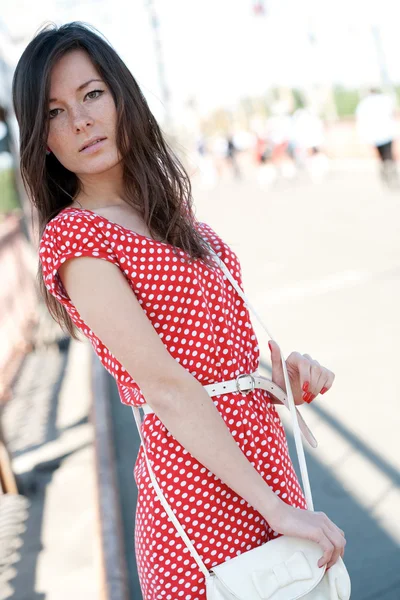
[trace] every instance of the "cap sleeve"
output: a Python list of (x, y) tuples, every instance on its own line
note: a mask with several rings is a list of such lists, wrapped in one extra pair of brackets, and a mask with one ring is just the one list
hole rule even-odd
[(89, 256), (109, 261), (120, 268), (118, 259), (114, 252), (108, 239), (109, 232), (101, 227), (94, 219), (92, 214), (70, 212), (56, 217), (47, 224), (40, 241), (39, 248), (39, 256), (42, 267), (44, 283), (47, 289), (66, 309), (75, 326), (88, 338), (101, 362), (106, 369), (115, 379), (117, 383), (121, 400), (125, 404), (138, 406), (146, 402), (138, 385), (122, 365), (95, 334), (85, 323), (69, 297), (61, 281), (58, 270), (67, 259), (83, 256)]
[(43, 270), (44, 281), (48, 291), (61, 302), (70, 300), (59, 276), (58, 269), (67, 259), (83, 256), (89, 256), (103, 259), (118, 265), (118, 261), (108, 241), (106, 233), (99, 226), (90, 215), (70, 213), (55, 218), (47, 224), (41, 239), (39, 249), (39, 255)]

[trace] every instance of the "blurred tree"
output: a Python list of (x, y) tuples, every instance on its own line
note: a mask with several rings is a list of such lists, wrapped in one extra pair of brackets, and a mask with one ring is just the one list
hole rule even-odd
[(395, 92), (397, 103), (397, 105), (400, 105), (400, 86), (395, 86), (394, 90)]
[(297, 88), (293, 88), (292, 91), (293, 98), (294, 102), (294, 109), (304, 108), (306, 104), (304, 96), (304, 94), (301, 90)]
[(10, 129), (8, 125), (8, 114), (4, 107), (0, 105), (0, 220), (4, 214), (21, 207), (18, 196), (16, 186), (14, 167), (11, 151), (11, 142)]
[(15, 185), (14, 174), (12, 169), (0, 169), (0, 220), (2, 219), (2, 215), (7, 214), (7, 213), (20, 208), (20, 204), (18, 200), (17, 190), (16, 192)]
[(205, 134), (210, 134), (218, 132), (228, 133), (231, 129), (233, 121), (232, 115), (230, 111), (223, 108), (215, 109), (206, 120)]
[(356, 108), (360, 100), (360, 94), (358, 90), (346, 88), (342, 86), (335, 86), (334, 91), (334, 98), (336, 106), (338, 117), (354, 116)]

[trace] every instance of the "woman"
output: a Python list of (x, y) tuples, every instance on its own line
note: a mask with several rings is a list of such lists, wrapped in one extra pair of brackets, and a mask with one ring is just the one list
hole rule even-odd
[[(144, 419), (143, 433), (149, 458), (167, 499), (208, 568), (283, 534), (316, 540), (321, 546), (320, 566), (334, 564), (345, 548), (344, 533), (325, 516), (305, 510), (305, 501), (288, 455), (285, 435), (271, 398), (264, 390), (255, 389), (245, 395), (238, 392), (210, 397), (203, 386), (256, 371), (260, 354), (247, 309), (212, 258), (207, 244), (211, 245), (241, 285), (241, 272), (237, 256), (207, 224), (197, 222), (192, 211), (190, 184), (182, 166), (169, 149), (133, 77), (114, 50), (90, 28), (74, 23), (41, 31), (27, 47), (18, 64), (13, 83), (13, 100), (21, 132), (21, 171), (38, 213), (41, 233), (39, 281), (50, 312), (75, 338), (76, 328), (89, 338), (103, 365), (115, 377), (123, 404), (139, 406), (146, 403), (155, 411)], [(174, 599), (205, 600), (204, 578), (154, 495), (142, 449), (134, 466), (138, 492), (135, 537), (138, 569), (144, 600)], [(296, 404), (308, 401), (332, 387), (334, 375), (308, 356), (292, 352), (287, 362)], [(283, 387), (278, 345), (270, 341), (274, 382)]]

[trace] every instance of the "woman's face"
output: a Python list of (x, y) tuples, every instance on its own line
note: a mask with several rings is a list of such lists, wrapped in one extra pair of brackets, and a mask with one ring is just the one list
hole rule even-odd
[[(116, 144), (116, 130), (117, 112), (111, 92), (100, 76), (86, 52), (79, 50), (74, 50), (63, 56), (52, 69), (50, 87), (48, 147), (63, 166), (78, 176), (100, 174), (112, 168), (121, 161)], [(89, 147), (96, 140), (100, 140)]]

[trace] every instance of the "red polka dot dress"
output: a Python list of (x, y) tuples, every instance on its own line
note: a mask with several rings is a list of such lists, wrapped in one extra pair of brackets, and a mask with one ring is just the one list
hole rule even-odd
[[(116, 380), (122, 404), (139, 406), (146, 402), (134, 378), (136, 373), (128, 373), (84, 322), (69, 298), (58, 275), (58, 269), (64, 261), (76, 256), (92, 256), (112, 262), (123, 272), (138, 300), (171, 355), (203, 385), (235, 378), (240, 374), (255, 372), (259, 365), (259, 348), (247, 308), (219, 267), (209, 267), (200, 259), (189, 262), (185, 251), (134, 232), (88, 210), (69, 207), (60, 212), (47, 226), (42, 237), (39, 250), (46, 287), (66, 309), (75, 324), (91, 342), (103, 365)], [(145, 416), (143, 431), (147, 452), (155, 474), (168, 502), (208, 568), (212, 567), (260, 545), (277, 535), (258, 512), (187, 452), (163, 425), (155, 414)], [(142, 448), (133, 469), (138, 491), (135, 534), (137, 565), (144, 600), (206, 600), (204, 577), (164, 511), (152, 487)], [(237, 392), (212, 397), (214, 402), (240, 448), (272, 489), (283, 501), (300, 508), (307, 507), (289, 456), (285, 435), (280, 419), (266, 391), (256, 389), (246, 395)], [(242, 288), (240, 263), (232, 250), (206, 223), (197, 223), (199, 230), (226, 264)]]

